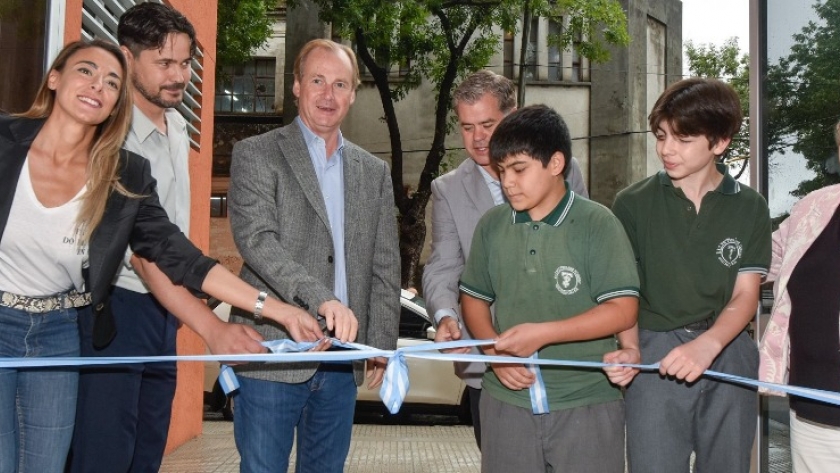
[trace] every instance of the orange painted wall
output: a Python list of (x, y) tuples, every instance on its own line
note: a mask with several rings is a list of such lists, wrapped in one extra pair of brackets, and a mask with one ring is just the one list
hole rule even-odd
[[(209, 249), (210, 199), (212, 164), (213, 120), (216, 56), (217, 0), (166, 0), (169, 4), (183, 13), (194, 25), (203, 54), (202, 63), (203, 69), (201, 89), (202, 93), (201, 126), (199, 138), (200, 152), (192, 149), (190, 155), (191, 191), (192, 198), (191, 213), (191, 233), (193, 242), (206, 253)], [(178, 379), (167, 448), (168, 452), (201, 433), (203, 409), (203, 363), (185, 363), (178, 364)], [(65, 43), (81, 39), (82, 0), (66, 0)], [(200, 337), (186, 327), (181, 327), (178, 336), (178, 354), (205, 354), (205, 346)]]

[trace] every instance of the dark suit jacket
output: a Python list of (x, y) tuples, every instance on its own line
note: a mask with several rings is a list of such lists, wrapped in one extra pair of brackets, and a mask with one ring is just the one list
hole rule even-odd
[[(323, 302), (334, 298), (334, 249), (326, 207), (302, 132), (296, 121), (287, 126), (238, 142), (233, 150), (229, 207), (233, 236), (244, 261), (240, 276), (243, 280), (315, 315)], [(359, 324), (358, 341), (382, 349), (395, 349), (398, 335), (400, 261), (392, 183), (387, 163), (345, 140), (343, 155), (345, 221), (344, 236), (349, 307), (357, 317)], [(251, 364), (236, 367), (237, 373), (259, 379), (287, 382), (303, 382), (313, 375), (316, 364)], [(254, 326), (266, 339), (290, 338), (283, 327), (268, 321)], [(233, 309), (232, 321), (253, 325), (251, 314)], [(361, 371), (356, 369), (357, 383), (361, 382)]]
[[(111, 193), (101, 222), (95, 230), (89, 244), (89, 267), (85, 273), (86, 291), (91, 293), (94, 319), (93, 340), (95, 347), (101, 348), (110, 343), (116, 332), (109, 302), (111, 286), (128, 246), (137, 254), (155, 263), (175, 284), (181, 284), (198, 293), (207, 274), (216, 262), (206, 257), (171, 223), (159, 202), (155, 189), (155, 182), (151, 175), (149, 162), (141, 156), (122, 150), (120, 154), (120, 181), (125, 188), (142, 197), (130, 198), (116, 192)], [(44, 120), (0, 116), (0, 240), (4, 232), (8, 219), (20, 173), (30, 146), (43, 125)]]

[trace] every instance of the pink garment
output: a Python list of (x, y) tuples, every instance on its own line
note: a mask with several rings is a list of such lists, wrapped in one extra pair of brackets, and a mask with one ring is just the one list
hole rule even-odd
[(772, 261), (767, 281), (776, 281), (774, 289), (774, 304), (768, 324), (762, 337), (759, 348), (760, 358), (759, 378), (763, 381), (777, 383), (786, 383), (788, 378), (790, 341), (788, 332), (791, 302), (787, 287), (791, 274), (799, 261), (811, 245), (826, 227), (840, 204), (840, 185), (833, 185), (810, 193), (794, 206), (790, 215), (773, 235)]

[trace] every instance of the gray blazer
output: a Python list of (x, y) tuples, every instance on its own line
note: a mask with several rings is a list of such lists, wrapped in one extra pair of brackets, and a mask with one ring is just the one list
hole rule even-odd
[[(461, 320), (458, 284), (470, 251), (473, 234), (479, 220), (494, 204), (491, 194), (477, 164), (468, 157), (454, 170), (432, 181), (432, 235), (431, 254), (425, 265), (422, 281), (427, 311), (431, 317), (440, 309), (452, 309)], [(455, 362), (455, 373), (473, 388), (481, 388), (481, 377), (485, 370), (484, 363), (469, 363)], [(588, 197), (577, 160), (572, 157), (566, 179), (574, 193)], [(471, 334), (463, 326), (461, 339), (472, 339)]]
[[(235, 242), (244, 261), (240, 278), (276, 297), (306, 310), (315, 317), (321, 303), (336, 298), (334, 294), (333, 242), (325, 205), (303, 135), (297, 123), (237, 142), (233, 149), (229, 203), (231, 225)], [(397, 343), (399, 316), (400, 261), (392, 182), (387, 164), (346, 140), (343, 151), (345, 191), (345, 248), (349, 305), (359, 321), (358, 341), (381, 349), (394, 349)], [(236, 367), (236, 373), (259, 379), (288, 382), (304, 382), (314, 374), (317, 364), (291, 363), (287, 364), (251, 364)], [(251, 313), (233, 309), (231, 321), (253, 325), (266, 340), (291, 338), (281, 325), (268, 320), (255, 325)], [(359, 385), (363, 378), (362, 363), (356, 363), (356, 380)]]

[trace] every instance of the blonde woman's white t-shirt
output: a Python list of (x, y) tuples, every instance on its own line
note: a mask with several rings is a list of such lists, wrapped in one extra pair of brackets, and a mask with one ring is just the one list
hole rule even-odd
[(41, 204), (34, 191), (29, 170), (29, 158), (27, 157), (21, 172), (5, 230), (0, 241), (0, 290), (32, 297), (49, 296), (75, 289), (81, 292), (85, 289), (82, 268), (88, 264), (88, 245), (79, 246), (76, 219), (81, 207), (81, 200), (85, 190), (84, 186), (74, 198), (62, 205), (48, 208)]

